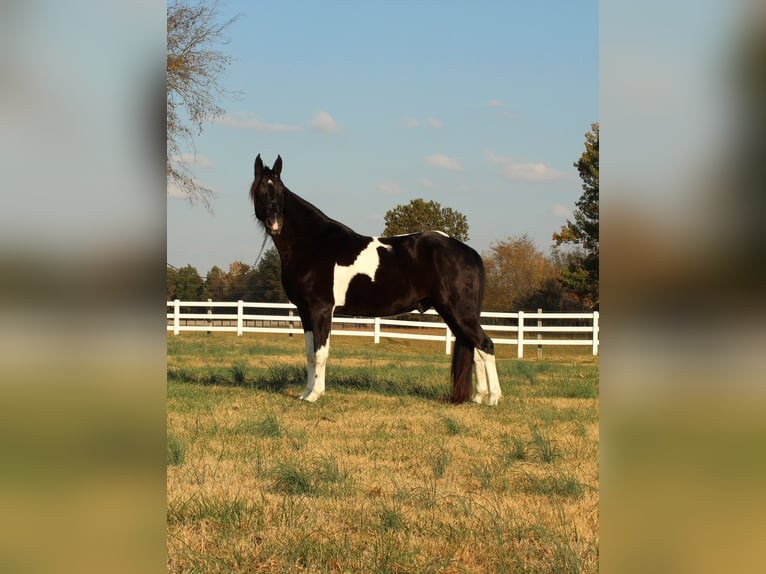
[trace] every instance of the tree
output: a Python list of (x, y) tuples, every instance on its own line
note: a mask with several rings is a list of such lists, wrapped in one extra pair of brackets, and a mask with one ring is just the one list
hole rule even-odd
[(226, 279), (225, 274), (221, 268), (217, 266), (213, 266), (207, 274), (205, 282), (205, 293), (206, 297), (214, 301), (225, 301), (224, 296), (226, 289)]
[(528, 310), (526, 306), (534, 294), (545, 285), (547, 281), (557, 276), (556, 268), (534, 244), (535, 243), (525, 234), (518, 237), (509, 237), (506, 241), (492, 243), (489, 251), (483, 254), (486, 276), (485, 294), (483, 307), (488, 310), (510, 311), (515, 310)]
[(559, 277), (550, 277), (544, 281), (540, 287), (534, 290), (528, 297), (520, 299), (517, 303), (517, 309), (525, 311), (534, 311), (538, 309), (542, 309), (548, 312), (572, 312), (582, 310), (580, 302), (573, 294), (566, 290)]
[(265, 252), (255, 271), (252, 275), (249, 281), (249, 296), (253, 301), (272, 302), (287, 302), (288, 300), (281, 283), (281, 262), (278, 251), (274, 247)]
[(166, 283), (167, 297), (167, 301), (173, 301), (176, 297), (177, 280), (178, 270), (170, 265), (167, 265)]
[(166, 172), (168, 183), (174, 183), (191, 201), (200, 200), (209, 208), (209, 201), (212, 191), (196, 182), (180, 159), (184, 144), (193, 143), (193, 133), (202, 133), (202, 123), (225, 112), (216, 102), (222, 97), (230, 94), (220, 86), (220, 77), (231, 62), (231, 57), (214, 48), (219, 44), (227, 44), (224, 32), (238, 17), (221, 22), (217, 0), (209, 4), (202, 0), (171, 0), (167, 6), (167, 51), (166, 60), (167, 82), (166, 96), (167, 100), (166, 124), (167, 136), (167, 155)]
[(202, 297), (204, 288), (203, 281), (196, 268), (191, 265), (187, 265), (177, 270), (176, 279), (175, 298), (186, 301), (199, 301)]
[(462, 241), (467, 241), (469, 237), (467, 218), (462, 214), (448, 207), (443, 208), (437, 201), (426, 201), (420, 198), (412, 200), (408, 205), (398, 205), (387, 212), (384, 217), (385, 225), (382, 236), (390, 236), (430, 230), (440, 230)]
[(583, 192), (577, 202), (574, 214), (574, 222), (568, 220), (558, 233), (552, 235), (557, 247), (566, 244), (574, 245), (574, 249), (570, 254), (570, 263), (561, 271), (561, 280), (563, 285), (580, 299), (584, 306), (597, 309), (599, 300), (599, 123), (592, 123), (590, 132), (586, 133), (585, 149), (580, 158), (574, 165), (578, 170), (582, 183)]
[(231, 263), (228, 270), (224, 275), (226, 287), (224, 295), (224, 300), (231, 301), (244, 300), (247, 292), (248, 282), (248, 275), (252, 268), (247, 264), (241, 261), (236, 261)]

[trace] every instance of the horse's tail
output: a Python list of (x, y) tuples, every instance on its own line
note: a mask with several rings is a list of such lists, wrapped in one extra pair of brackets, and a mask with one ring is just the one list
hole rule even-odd
[(455, 346), (453, 350), (451, 372), (452, 382), (452, 389), (451, 402), (456, 403), (466, 402), (470, 399), (472, 387), (472, 368), (474, 353), (474, 346), (462, 337), (456, 337)]

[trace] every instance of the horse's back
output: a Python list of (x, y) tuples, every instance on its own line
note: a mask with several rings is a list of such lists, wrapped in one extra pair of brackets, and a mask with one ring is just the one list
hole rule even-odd
[(404, 236), (398, 236), (406, 246), (419, 265), (433, 265), (439, 274), (445, 273), (452, 269), (480, 273), (483, 277), (483, 265), (481, 257), (474, 249), (461, 241), (441, 231), (426, 231)]
[(483, 291), (484, 279), (484, 269), (481, 256), (470, 246), (440, 231), (427, 231), (418, 233), (379, 239), (392, 246), (392, 254), (398, 261), (398, 265), (414, 283), (426, 286), (433, 296), (438, 296), (436, 292), (445, 286), (461, 284), (471, 286), (479, 293)]

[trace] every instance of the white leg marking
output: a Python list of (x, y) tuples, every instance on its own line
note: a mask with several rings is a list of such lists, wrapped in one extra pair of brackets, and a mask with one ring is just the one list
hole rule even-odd
[(481, 404), (488, 393), (486, 370), (485, 361), (482, 355), (483, 353), (476, 348), (474, 351), (474, 364), (477, 381), (476, 390), (472, 400), (477, 404)]
[(496, 367), (496, 362), (494, 354), (490, 354), (477, 349), (477, 353), (480, 354), (483, 360), (489, 385), (489, 392), (488, 405), (492, 406), (497, 405), (502, 394)]
[(311, 389), (307, 388), (302, 399), (310, 402), (314, 402), (325, 392), (325, 375), (326, 365), (329, 354), (329, 336), (327, 342), (316, 351), (313, 358), (315, 366), (315, 375)]
[(333, 283), (333, 288), (334, 302), (335, 306), (343, 306), (345, 303), (347, 291), (351, 281), (355, 276), (360, 274), (368, 276), (373, 282), (378, 267), (380, 263), (380, 258), (377, 249), (381, 246), (391, 251), (392, 246), (383, 244), (377, 237), (372, 237), (370, 243), (359, 253), (354, 261), (351, 265), (345, 266), (336, 264), (334, 268)]
[(304, 334), (306, 346), (307, 366), (307, 384), (303, 394), (300, 400), (305, 400), (310, 395), (313, 390), (315, 378), (316, 368), (313, 337), (313, 331), (305, 331)]

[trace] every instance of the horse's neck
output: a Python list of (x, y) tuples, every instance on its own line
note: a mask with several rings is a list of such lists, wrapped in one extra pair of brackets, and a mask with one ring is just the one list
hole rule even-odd
[(321, 240), (321, 236), (330, 220), (320, 211), (312, 205), (289, 191), (286, 201), (284, 213), (283, 232), (274, 238), (275, 245), (282, 258), (283, 263), (289, 263), (297, 253), (309, 253)]

